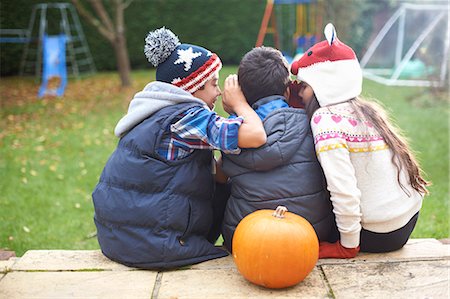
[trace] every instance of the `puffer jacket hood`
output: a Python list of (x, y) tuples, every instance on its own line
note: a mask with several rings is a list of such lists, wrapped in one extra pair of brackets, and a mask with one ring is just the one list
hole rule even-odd
[(127, 114), (120, 119), (115, 128), (114, 132), (117, 137), (121, 137), (138, 124), (163, 108), (169, 106), (178, 104), (191, 102), (200, 104), (207, 108), (207, 105), (201, 100), (192, 96), (191, 94), (171, 84), (155, 81), (146, 85), (143, 90), (135, 94), (134, 98), (130, 102)]

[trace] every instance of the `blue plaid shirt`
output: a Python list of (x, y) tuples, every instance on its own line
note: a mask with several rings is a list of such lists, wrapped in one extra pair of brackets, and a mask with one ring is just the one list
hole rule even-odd
[(177, 160), (188, 156), (196, 149), (220, 150), (226, 153), (237, 154), (241, 151), (238, 147), (238, 131), (243, 121), (243, 117), (223, 118), (213, 111), (200, 107), (193, 107), (182, 113), (170, 127), (163, 133), (162, 140), (158, 153), (168, 160)]

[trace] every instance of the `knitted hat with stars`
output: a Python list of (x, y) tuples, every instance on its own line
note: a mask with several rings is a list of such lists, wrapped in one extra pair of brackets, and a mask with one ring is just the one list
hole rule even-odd
[(298, 80), (306, 82), (313, 90), (320, 106), (325, 106), (343, 102), (359, 96), (362, 90), (362, 72), (357, 57), (353, 50), (338, 39), (333, 25), (329, 22), (324, 29), (326, 40), (318, 43), (313, 46), (299, 59), (291, 64), (291, 70), (292, 74), (297, 75)]
[(149, 62), (153, 64), (156, 68), (156, 80), (172, 84), (192, 94), (200, 88), (218, 72), (222, 67), (221, 61), (217, 55), (202, 47), (189, 44), (180, 43), (178, 37), (171, 31), (163, 27), (150, 32), (145, 40), (144, 52)]

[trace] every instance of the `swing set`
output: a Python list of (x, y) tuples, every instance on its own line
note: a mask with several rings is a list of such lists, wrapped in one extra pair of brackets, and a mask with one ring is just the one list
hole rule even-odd
[(264, 14), (259, 31), (255, 47), (262, 46), (267, 35), (271, 33), (273, 46), (281, 51), (290, 64), (295, 57), (303, 53), (320, 39), (320, 30), (323, 26), (322, 12), (323, 10), (321, 3), (316, 0), (267, 0)]
[[(62, 97), (64, 93), (67, 83), (67, 77), (68, 73), (77, 77), (83, 73), (95, 73), (96, 69), (75, 8), (69, 3), (41, 3), (33, 6), (28, 29), (4, 29), (0, 30), (0, 43), (19, 43), (24, 44), (24, 47), (20, 64), (20, 75), (34, 74), (38, 78), (42, 79), (38, 94), (39, 99), (47, 95)], [(57, 87), (51, 86), (53, 82), (56, 82)]]

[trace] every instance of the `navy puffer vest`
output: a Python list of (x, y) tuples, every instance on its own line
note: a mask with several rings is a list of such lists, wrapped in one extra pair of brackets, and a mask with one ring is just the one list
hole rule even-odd
[(320, 241), (328, 240), (332, 233), (336, 231), (329, 193), (326, 188), (326, 181), (320, 165), (316, 157), (313, 139), (309, 124), (308, 118), (304, 110), (291, 108), (283, 108), (270, 112), (263, 121), (268, 138), (265, 145), (257, 149), (243, 149), (239, 155), (223, 155), (223, 170), (231, 179), (232, 187), (231, 194), (225, 212), (222, 232), (226, 247), (231, 251), (232, 238), (237, 225), (245, 216), (257, 210), (264, 209), (275, 209), (280, 205), (286, 206), (288, 210), (305, 218), (312, 224)]
[(198, 104), (179, 104), (164, 108), (154, 114), (135, 127), (120, 139), (118, 146), (109, 159), (101, 175), (99, 182), (92, 195), (95, 209), (95, 220), (99, 244), (104, 255), (117, 262), (134, 267), (150, 269), (167, 269), (192, 264), (228, 255), (227, 253), (207, 241), (206, 237), (212, 224), (212, 210), (211, 201), (214, 186), (211, 171), (212, 152), (207, 150), (197, 150), (187, 158), (175, 161), (168, 161), (156, 153), (163, 134), (169, 127), (174, 118), (182, 112)]

